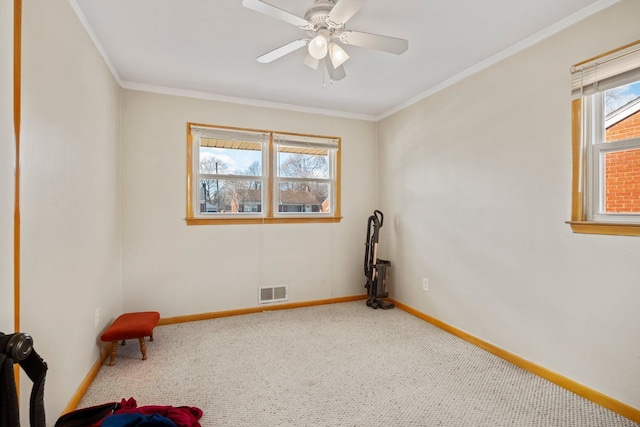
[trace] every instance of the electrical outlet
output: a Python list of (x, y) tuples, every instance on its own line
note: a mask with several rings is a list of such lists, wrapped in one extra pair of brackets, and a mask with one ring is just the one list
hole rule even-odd
[(100, 313), (100, 309), (98, 307), (95, 312), (94, 324), (94, 328), (95, 326), (97, 328), (99, 324)]
[(428, 280), (427, 278), (423, 278), (422, 281), (422, 286), (424, 291), (429, 291), (429, 285)]

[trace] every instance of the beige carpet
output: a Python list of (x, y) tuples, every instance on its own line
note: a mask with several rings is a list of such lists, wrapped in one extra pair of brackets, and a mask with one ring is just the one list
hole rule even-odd
[(152, 404), (197, 406), (204, 411), (202, 426), (502, 426), (640, 427), (633, 422), (515, 366), (396, 308), (388, 311), (369, 309), (363, 302), (357, 302), (270, 312), (158, 327), (154, 330), (156, 341), (147, 343), (148, 361), (141, 361), (137, 341), (133, 340), (119, 350), (115, 366), (104, 365), (81, 402), (80, 407), (133, 397), (142, 405)]

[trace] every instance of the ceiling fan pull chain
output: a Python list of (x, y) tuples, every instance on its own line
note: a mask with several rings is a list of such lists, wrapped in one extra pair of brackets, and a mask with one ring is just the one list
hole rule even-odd
[(326, 66), (324, 67), (322, 67), (322, 86), (324, 90), (326, 88), (325, 79), (325, 74)]

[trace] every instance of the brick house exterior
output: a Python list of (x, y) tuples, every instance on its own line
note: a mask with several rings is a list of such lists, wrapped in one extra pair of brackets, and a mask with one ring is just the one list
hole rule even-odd
[[(606, 190), (605, 205), (605, 212), (617, 212), (636, 213), (640, 212), (640, 149), (631, 149), (623, 151), (608, 153), (605, 157), (605, 186)], [(605, 124), (606, 128), (605, 141), (611, 142), (640, 137), (640, 97), (639, 97), (608, 115)]]

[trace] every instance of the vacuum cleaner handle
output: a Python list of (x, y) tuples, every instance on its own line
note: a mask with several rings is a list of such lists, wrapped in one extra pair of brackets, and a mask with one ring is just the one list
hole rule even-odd
[(378, 210), (374, 210), (374, 215), (375, 215), (377, 219), (379, 224), (378, 225), (379, 228), (382, 228), (383, 224), (383, 214), (382, 212)]
[(371, 271), (372, 243), (372, 231), (375, 227), (375, 223), (377, 219), (373, 214), (368, 218), (367, 227), (367, 234), (365, 244), (364, 269), (364, 273), (366, 277), (370, 278)]

